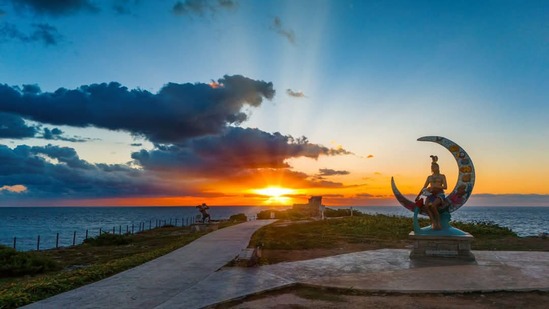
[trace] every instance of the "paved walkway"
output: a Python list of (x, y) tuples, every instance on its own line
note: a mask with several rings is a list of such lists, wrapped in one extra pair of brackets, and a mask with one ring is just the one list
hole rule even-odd
[(441, 262), (425, 264), (414, 262), (409, 259), (409, 249), (385, 249), (359, 252), (303, 261), (282, 263), (252, 268), (235, 267), (219, 269), (246, 247), (253, 232), (260, 227), (273, 222), (260, 219), (217, 231), (167, 255), (143, 265), (98, 282), (31, 305), (30, 308), (201, 308), (252, 294), (298, 284), (313, 286), (330, 287), (376, 292), (425, 293), (434, 293), (508, 291), (549, 291), (549, 252), (473, 251), (476, 262), (461, 263)]
[[(168, 300), (181, 294), (188, 295), (187, 290), (197, 285), (200, 281), (214, 273), (238, 255), (242, 249), (246, 248), (253, 233), (261, 227), (274, 222), (274, 220), (255, 220), (218, 230), (208, 234), (179, 249), (161, 257), (103, 280), (69, 291), (30, 305), (24, 308), (118, 308), (155, 308)], [(181, 296), (183, 302), (176, 306), (180, 308), (191, 308), (191, 304), (186, 304), (185, 296)], [(207, 295), (208, 291), (198, 291), (196, 297)]]

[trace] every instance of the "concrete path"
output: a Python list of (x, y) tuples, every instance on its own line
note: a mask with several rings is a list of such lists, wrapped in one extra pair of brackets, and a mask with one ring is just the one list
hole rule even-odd
[[(505, 291), (549, 291), (549, 252), (473, 251), (477, 262), (457, 263), (442, 261), (426, 264), (412, 262), (409, 258), (410, 250), (402, 249), (382, 249), (359, 252), (295, 262), (282, 263), (253, 268), (225, 268), (206, 277), (194, 287), (162, 304), (159, 308), (203, 308), (249, 295), (297, 284), (316, 287), (328, 287), (370, 292), (423, 293), (449, 293)], [(200, 291), (207, 292), (208, 298), (201, 297)]]
[(218, 230), (208, 234), (181, 248), (159, 258), (100, 281), (69, 291), (30, 305), (24, 308), (118, 308), (154, 308), (174, 297), (178, 296), (183, 301), (176, 306), (182, 308), (191, 308), (185, 301), (186, 295), (191, 295), (195, 297), (202, 297), (208, 294), (208, 291), (195, 291), (191, 294), (184, 292), (188, 289), (195, 287), (200, 281), (214, 273), (238, 255), (242, 249), (246, 248), (253, 233), (261, 227), (274, 222), (274, 220), (256, 220)]
[(252, 268), (231, 267), (219, 269), (246, 247), (253, 232), (262, 226), (269, 224), (274, 220), (259, 220), (245, 223), (211, 233), (180, 249), (143, 265), (98, 282), (53, 297), (31, 305), (26, 308), (203, 308), (258, 293), (297, 284), (375, 292), (420, 293), (443, 293), (509, 291), (549, 291), (549, 252), (473, 251), (476, 262), (451, 262), (447, 260), (425, 263), (414, 262), (409, 259), (409, 249), (388, 249), (365, 251), (303, 261), (282, 263)]

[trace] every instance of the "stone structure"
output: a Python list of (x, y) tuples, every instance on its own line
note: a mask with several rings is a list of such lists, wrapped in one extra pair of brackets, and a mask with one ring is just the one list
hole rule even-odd
[(196, 223), (191, 225), (191, 232), (209, 232), (217, 230), (219, 227), (219, 223), (217, 222), (209, 222), (207, 223)]
[(307, 215), (307, 216), (314, 217), (320, 217), (321, 215), (322, 200), (322, 196), (311, 196), (308, 203), (306, 204), (294, 204), (292, 208), (294, 210)]
[(475, 258), (471, 251), (471, 243), (474, 237), (471, 234), (467, 233), (461, 236), (439, 236), (417, 235), (413, 232), (410, 232), (409, 237), (413, 242), (413, 248), (410, 254), (410, 259), (439, 258), (452, 258), (467, 261), (474, 261)]

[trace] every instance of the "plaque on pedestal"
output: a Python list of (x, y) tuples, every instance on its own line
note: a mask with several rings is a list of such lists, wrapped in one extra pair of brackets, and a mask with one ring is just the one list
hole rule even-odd
[(423, 235), (415, 235), (415, 232), (410, 232), (409, 237), (413, 242), (413, 247), (409, 257), (413, 259), (444, 258), (456, 259), (466, 261), (474, 261), (475, 258), (471, 251), (471, 243), (474, 238), (471, 234), (465, 232), (465, 235), (457, 236), (445, 236)]

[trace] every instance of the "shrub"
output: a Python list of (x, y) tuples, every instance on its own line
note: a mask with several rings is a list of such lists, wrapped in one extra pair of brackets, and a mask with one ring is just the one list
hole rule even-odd
[(57, 269), (59, 268), (58, 264), (50, 258), (41, 255), (35, 252), (18, 252), (14, 249), (1, 245), (0, 246), (0, 278), (7, 277), (15, 277), (29, 275), (33, 275)]
[(247, 220), (247, 216), (244, 214), (242, 213), (238, 213), (240, 214), (237, 214), (230, 216), (229, 221), (236, 222), (246, 222)]
[[(351, 210), (349, 209), (337, 209), (325, 208), (324, 215), (326, 217), (341, 217), (350, 216), (351, 214)], [(352, 209), (353, 215), (354, 216), (362, 216), (365, 214), (355, 209), (353, 211)]]
[(309, 217), (308, 215), (292, 209), (288, 209), (286, 210), (279, 211), (275, 210), (265, 210), (258, 213), (257, 218), (260, 219), (271, 219), (271, 212), (275, 214), (275, 219), (281, 219), (298, 220), (303, 219)]
[(92, 246), (104, 246), (125, 245), (131, 243), (132, 241), (128, 235), (120, 235), (109, 233), (103, 233), (100, 235), (84, 240), (84, 244), (88, 244)]

